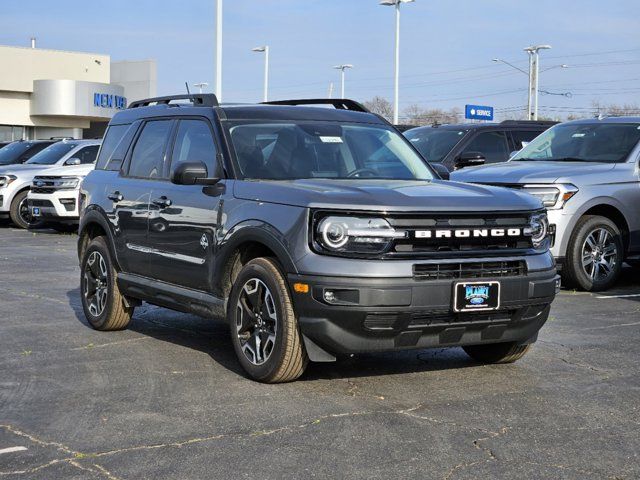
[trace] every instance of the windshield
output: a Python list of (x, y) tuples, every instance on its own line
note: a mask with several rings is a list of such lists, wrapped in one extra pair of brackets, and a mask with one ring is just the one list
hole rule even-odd
[(433, 128), (424, 128), (416, 129), (405, 132), (405, 135), (426, 159), (431, 162), (442, 162), (447, 155), (464, 136), (467, 131), (462, 129), (453, 129)]
[(32, 145), (30, 142), (15, 142), (6, 146), (0, 150), (0, 165), (9, 165), (17, 162), (21, 155), (27, 151)]
[(42, 150), (26, 162), (26, 164), (53, 165), (65, 155), (77, 146), (77, 143), (58, 142)]
[(252, 123), (228, 122), (227, 128), (235, 150), (238, 168), (244, 178), (281, 180), (310, 178), (353, 179), (379, 179), (430, 180), (435, 177), (422, 158), (416, 153), (399, 133), (390, 127), (383, 126), (332, 122), (286, 122)]
[(564, 161), (617, 163), (625, 161), (631, 151), (640, 139), (640, 125), (636, 124), (610, 123), (594, 123), (592, 124), (560, 124), (544, 132), (513, 157), (512, 161)]

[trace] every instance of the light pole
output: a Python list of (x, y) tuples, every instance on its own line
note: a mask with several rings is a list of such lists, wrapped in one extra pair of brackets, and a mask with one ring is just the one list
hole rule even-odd
[(345, 97), (345, 70), (353, 68), (353, 65), (349, 64), (342, 64), (332, 67), (335, 69), (341, 70), (341, 96), (340, 98), (344, 99)]
[[(553, 48), (549, 45), (536, 45), (530, 46), (523, 50), (528, 53), (530, 62), (529, 61), (530, 70), (529, 77), (530, 75), (529, 111), (529, 118), (533, 120), (538, 120), (538, 107), (539, 85), (539, 51)], [(531, 112), (531, 97), (533, 97), (533, 112)]]
[(268, 92), (269, 70), (269, 45), (264, 45), (266, 46), (256, 47), (251, 50), (254, 52), (262, 52), (265, 54), (264, 75), (264, 84), (263, 101), (266, 102), (268, 101)]
[(384, 6), (394, 6), (396, 14), (395, 45), (395, 60), (394, 75), (395, 79), (394, 88), (394, 106), (393, 123), (398, 125), (399, 119), (399, 53), (400, 31), (400, 5), (403, 3), (411, 3), (416, 0), (383, 0), (378, 3)]
[(223, 0), (216, 0), (216, 52), (215, 59), (216, 63), (215, 70), (216, 70), (215, 77), (215, 91), (218, 101), (222, 101), (222, 9)]
[(209, 84), (206, 82), (199, 82), (201, 83), (197, 83), (193, 84), (194, 87), (198, 87), (199, 89), (199, 93), (202, 94), (203, 92), (203, 87), (207, 87)]

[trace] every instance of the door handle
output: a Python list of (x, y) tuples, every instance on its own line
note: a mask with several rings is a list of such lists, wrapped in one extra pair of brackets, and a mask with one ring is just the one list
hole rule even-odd
[(172, 201), (165, 196), (160, 196), (162, 197), (152, 200), (153, 204), (161, 208), (166, 208), (172, 205)]
[(117, 202), (115, 203), (122, 201), (124, 198), (122, 194), (118, 191), (116, 191), (112, 193), (107, 195), (107, 199), (108, 198), (114, 202)]

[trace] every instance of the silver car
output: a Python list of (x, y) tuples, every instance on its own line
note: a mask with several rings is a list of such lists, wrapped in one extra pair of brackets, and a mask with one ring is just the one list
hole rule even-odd
[(639, 170), (640, 148), (640, 117), (619, 117), (614, 118), (579, 120), (557, 125), (543, 133), (505, 163), (469, 168), (451, 174), (452, 180), (522, 189), (540, 198), (548, 210), (551, 232), (553, 240), (552, 251), (559, 265), (564, 284), (589, 291), (600, 291), (611, 287), (619, 277), (623, 260), (634, 266), (640, 266), (640, 183)]

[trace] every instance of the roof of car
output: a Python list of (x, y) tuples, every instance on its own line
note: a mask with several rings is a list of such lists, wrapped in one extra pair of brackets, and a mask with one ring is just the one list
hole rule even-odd
[(256, 104), (254, 105), (223, 105), (219, 108), (224, 112), (227, 120), (254, 120), (259, 119), (282, 120), (307, 120), (359, 122), (383, 124), (386, 123), (375, 114), (363, 112), (341, 109), (305, 106), (274, 105)]
[(611, 117), (599, 117), (584, 119), (574, 120), (564, 123), (567, 124), (588, 124), (607, 123), (611, 124), (620, 123), (640, 123), (640, 117), (636, 116), (613, 116)]
[(439, 124), (417, 127), (407, 131), (408, 132), (415, 131), (421, 129), (438, 129), (465, 130), (492, 129), (499, 128), (503, 129), (514, 128), (546, 129), (554, 125), (559, 122), (545, 121), (530, 121), (524, 120), (520, 121), (514, 120), (508, 120), (501, 122), (469, 123), (449, 124)]

